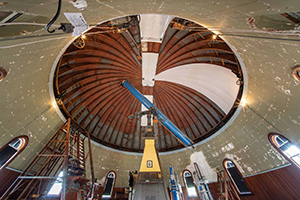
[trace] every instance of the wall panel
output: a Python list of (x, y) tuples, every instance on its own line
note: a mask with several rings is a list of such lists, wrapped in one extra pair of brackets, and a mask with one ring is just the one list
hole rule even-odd
[[(241, 200), (293, 200), (300, 199), (300, 169), (293, 165), (289, 165), (289, 166), (268, 172), (252, 176), (244, 177), (245, 182), (253, 194), (249, 195), (241, 196)], [(217, 183), (210, 183), (209, 186), (214, 199), (217, 199), (218, 189)]]
[(254, 194), (250, 196), (245, 196), (241, 198), (244, 200), (260, 199), (267, 200), (279, 200), (286, 199), (284, 200), (300, 199), (300, 169), (293, 165), (292, 165), (272, 171), (257, 175), (248, 177), (245, 178), (245, 181), (249, 187), (249, 188)]
[(20, 174), (19, 172), (13, 171), (6, 168), (5, 168), (1, 170), (0, 171), (0, 198), (3, 194), (10, 186)]

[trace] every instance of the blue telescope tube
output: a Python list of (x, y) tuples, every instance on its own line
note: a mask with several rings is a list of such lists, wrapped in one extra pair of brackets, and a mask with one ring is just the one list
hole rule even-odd
[(176, 182), (175, 175), (173, 168), (173, 167), (170, 166), (169, 168), (170, 174), (170, 193), (172, 194), (173, 198), (173, 200), (180, 200), (178, 194), (177, 190), (178, 190)]
[(184, 134), (181, 131), (175, 124), (171, 122), (171, 120), (166, 117), (160, 110), (145, 97), (135, 88), (127, 81), (125, 79), (122, 83), (122, 85), (128, 89), (148, 110), (150, 107), (154, 107), (156, 112), (154, 114), (157, 118), (169, 131), (175, 135), (180, 142), (187, 146), (188, 146), (192, 145), (192, 141)]

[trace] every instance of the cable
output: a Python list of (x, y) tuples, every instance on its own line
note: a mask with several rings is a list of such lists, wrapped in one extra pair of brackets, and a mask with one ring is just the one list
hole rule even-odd
[(279, 133), (283, 133), (276, 127), (274, 126), (276, 125), (274, 125), (264, 117), (261, 115), (251, 107), (248, 105), (246, 105), (247, 109), (248, 107), (249, 109), (250, 110), (258, 116), (264, 121), (279, 132)]
[(56, 13), (52, 20), (47, 24), (46, 28), (49, 33), (53, 33), (57, 30), (62, 29), (62, 26), (53, 30), (49, 30), (52, 24), (56, 21), (60, 14), (61, 8), (61, 0), (58, 0), (58, 8)]
[[(25, 25), (40, 26), (47, 26), (47, 24), (37, 23), (23, 22), (16, 22), (14, 23), (0, 23), (0, 26), (4, 26), (15, 25)], [(61, 25), (52, 25), (58, 27)]]

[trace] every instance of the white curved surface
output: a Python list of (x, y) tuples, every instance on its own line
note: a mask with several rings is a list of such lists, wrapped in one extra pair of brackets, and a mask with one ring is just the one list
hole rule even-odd
[(141, 39), (142, 41), (153, 42), (162, 42), (162, 39), (166, 29), (173, 18), (174, 17), (170, 15), (154, 14), (141, 14), (140, 28), (141, 30)]
[(237, 79), (236, 75), (231, 72), (231, 70), (216, 65), (210, 64), (199, 63), (197, 64), (192, 64), (184, 65), (167, 70), (155, 76), (155, 80), (159, 80), (172, 82), (184, 85), (193, 89), (201, 93), (207, 97), (215, 103), (227, 114), (232, 107), (234, 103), (238, 93), (239, 87), (236, 83)]
[(154, 86), (154, 80), (153, 80), (155, 76), (156, 69), (158, 57), (158, 53), (142, 53), (142, 78), (143, 76), (142, 82), (143, 86)]

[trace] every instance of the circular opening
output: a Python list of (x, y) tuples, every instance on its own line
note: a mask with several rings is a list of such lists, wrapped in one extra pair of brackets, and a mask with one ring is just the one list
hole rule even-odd
[[(205, 27), (190, 20), (168, 15), (148, 14), (142, 14), (109, 20), (94, 27), (84, 33), (85, 37), (79, 36), (82, 45), (73, 42), (68, 45), (57, 63), (53, 82), (55, 98), (63, 115), (67, 118), (71, 117), (85, 130), (91, 133), (91, 138), (98, 143), (123, 151), (142, 152), (144, 147), (143, 139), (147, 131), (147, 117), (137, 118), (132, 116), (144, 109), (140, 102), (125, 88), (121, 86), (122, 81), (126, 80), (144, 95), (188, 137), (195, 143), (203, 141), (223, 128), (236, 112), (243, 94), (245, 78), (237, 55), (230, 45), (218, 35)], [(185, 148), (157, 119), (152, 119), (153, 132), (156, 139), (156, 147), (159, 152), (165, 152)]]

